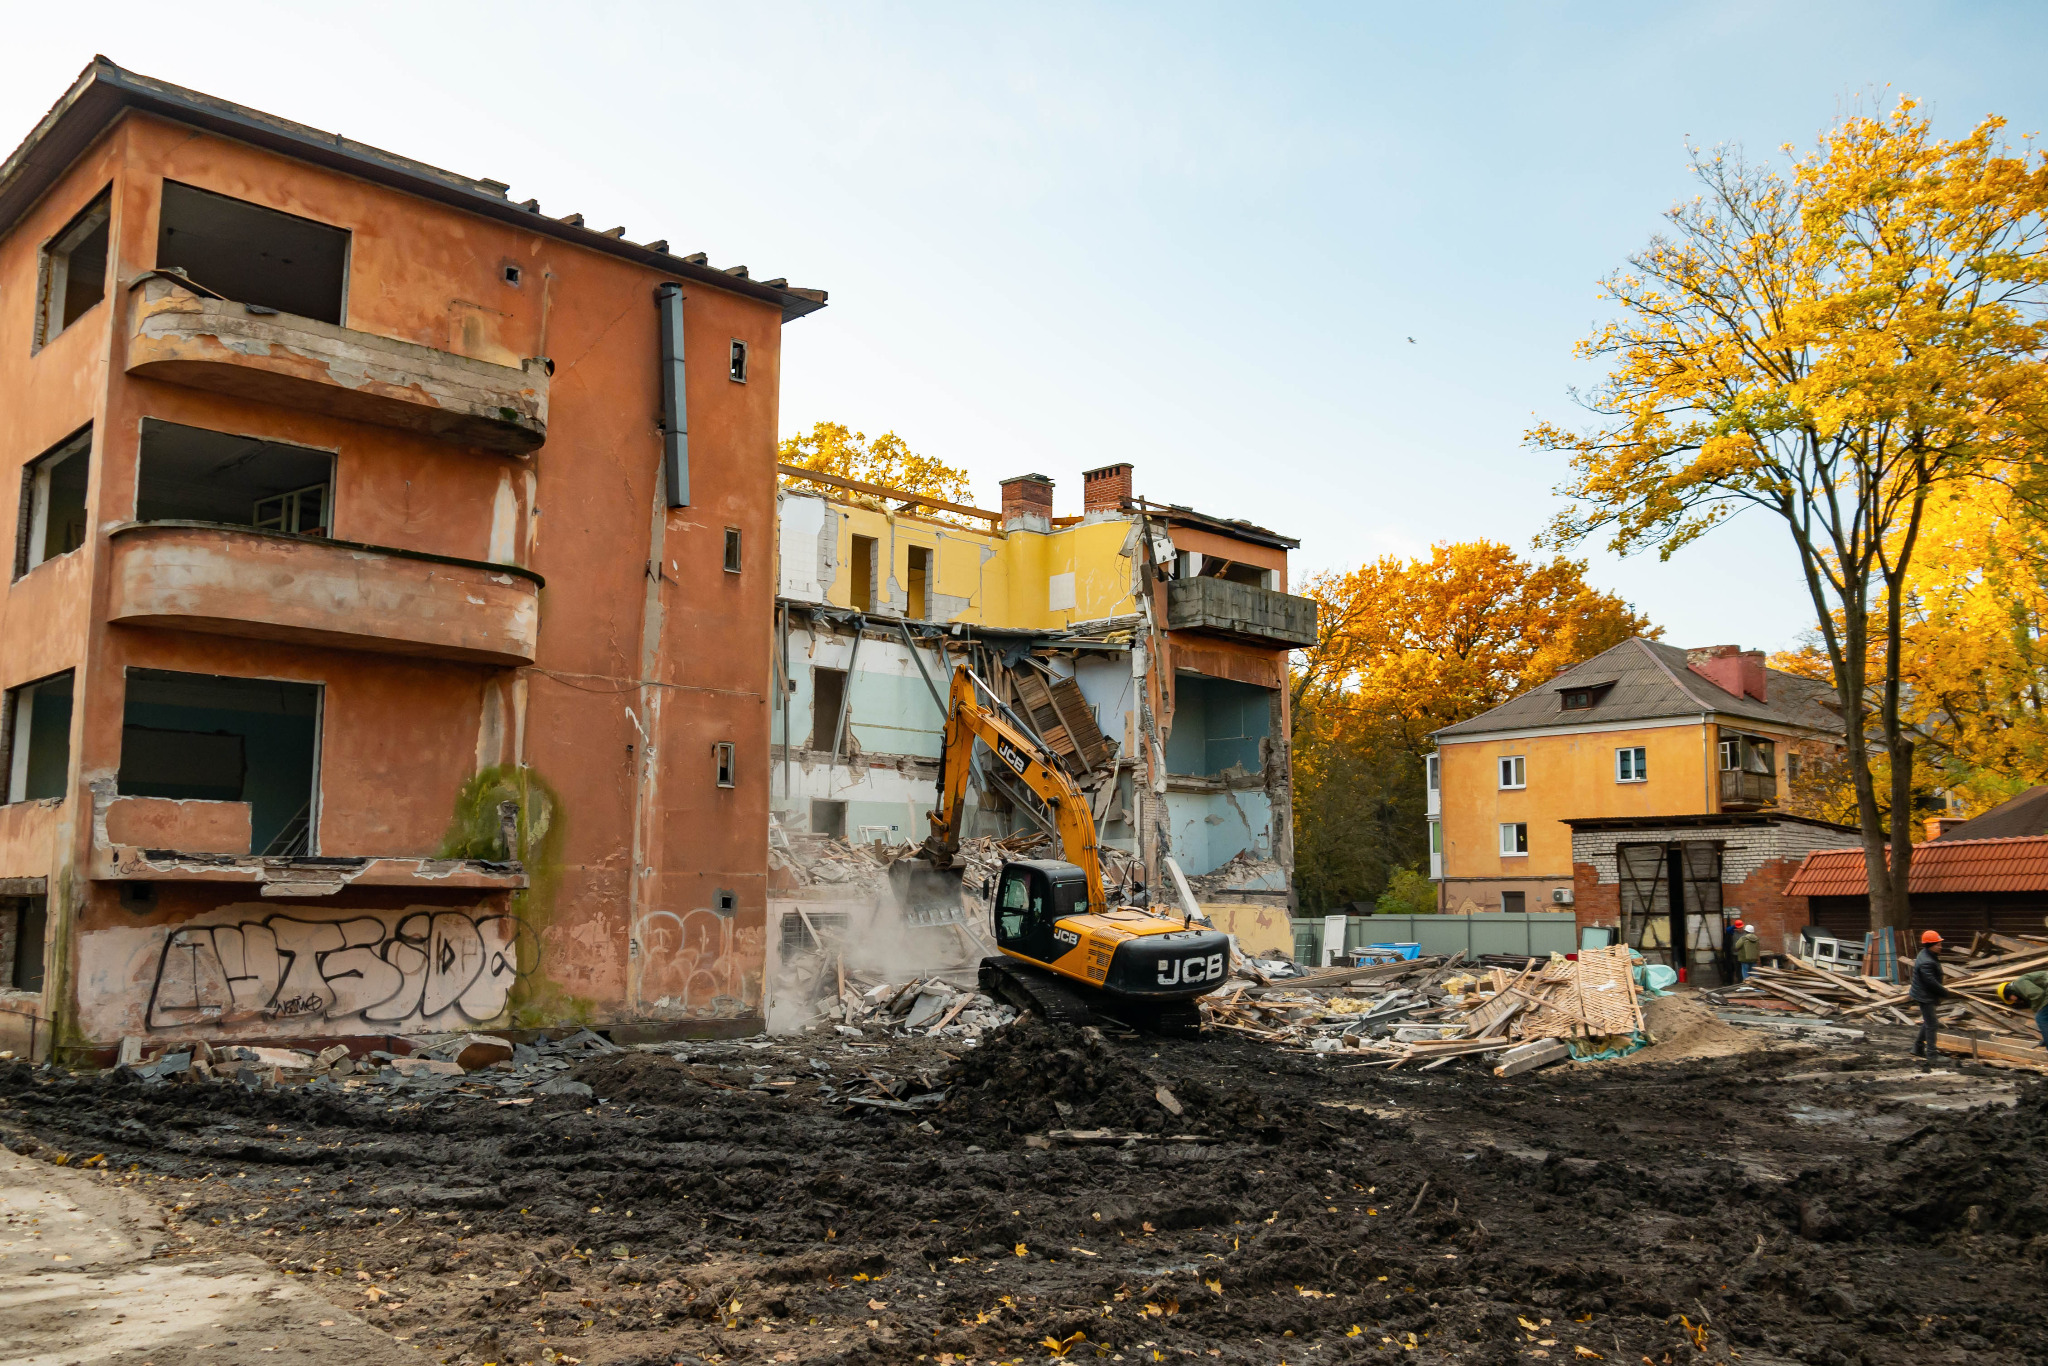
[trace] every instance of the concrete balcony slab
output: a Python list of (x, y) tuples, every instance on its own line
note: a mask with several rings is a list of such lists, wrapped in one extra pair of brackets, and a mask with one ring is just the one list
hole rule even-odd
[(292, 315), (271, 312), (197, 292), (170, 275), (151, 272), (130, 286), (130, 323), (126, 369), (129, 374), (423, 434), (473, 449), (524, 456), (545, 442), (548, 402), (546, 362), (535, 358), (516, 369)]
[(1310, 599), (1224, 579), (1199, 577), (1174, 581), (1167, 585), (1168, 628), (1220, 636), (1278, 648), (1306, 648), (1316, 641), (1316, 603)]
[(506, 666), (532, 664), (537, 649), (539, 576), (515, 567), (242, 527), (187, 522), (127, 523), (111, 531), (110, 622)]

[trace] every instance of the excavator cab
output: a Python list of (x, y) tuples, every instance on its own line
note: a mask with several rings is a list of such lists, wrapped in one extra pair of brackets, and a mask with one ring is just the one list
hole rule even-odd
[(999, 874), (993, 908), (995, 937), (999, 947), (1041, 963), (1052, 963), (1074, 946), (1055, 939), (1057, 922), (1062, 918), (1089, 912), (1087, 875), (1079, 866), (1055, 860), (1006, 862)]

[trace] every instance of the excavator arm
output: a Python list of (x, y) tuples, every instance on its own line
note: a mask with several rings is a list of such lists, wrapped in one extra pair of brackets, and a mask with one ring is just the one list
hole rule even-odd
[(933, 833), (924, 843), (924, 852), (935, 868), (948, 868), (957, 852), (975, 742), (979, 739), (1051, 812), (1062, 859), (1084, 870), (1091, 909), (1105, 909), (1106, 897), (1094, 827), (1084, 794), (1053, 758), (990, 703), (985, 703), (978, 690), (987, 688), (962, 664), (954, 672), (942, 745), (938, 804), (929, 817)]

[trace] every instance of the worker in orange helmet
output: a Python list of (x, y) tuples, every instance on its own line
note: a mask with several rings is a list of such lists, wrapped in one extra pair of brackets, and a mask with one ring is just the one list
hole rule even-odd
[(1919, 1008), (1922, 1024), (1912, 1053), (1923, 1059), (1922, 1071), (1931, 1070), (1938, 1050), (1936, 1009), (1939, 1003), (1954, 994), (1945, 987), (1938, 949), (1944, 938), (1936, 931), (1929, 928), (1920, 935), (1922, 947), (1914, 962), (1908, 998)]

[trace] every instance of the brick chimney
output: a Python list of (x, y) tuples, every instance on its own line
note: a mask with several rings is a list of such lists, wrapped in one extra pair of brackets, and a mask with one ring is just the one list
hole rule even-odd
[(1121, 512), (1123, 503), (1131, 497), (1132, 466), (1129, 462), (1119, 462), (1083, 472), (1084, 490), (1084, 517), (1095, 514), (1113, 514)]
[(1767, 701), (1767, 676), (1764, 651), (1743, 651), (1735, 644), (1687, 650), (1687, 668), (1731, 694), (1750, 697), (1760, 702)]
[(1012, 477), (1001, 482), (1002, 506), (1005, 530), (1051, 531), (1054, 481), (1045, 475), (1034, 473)]

